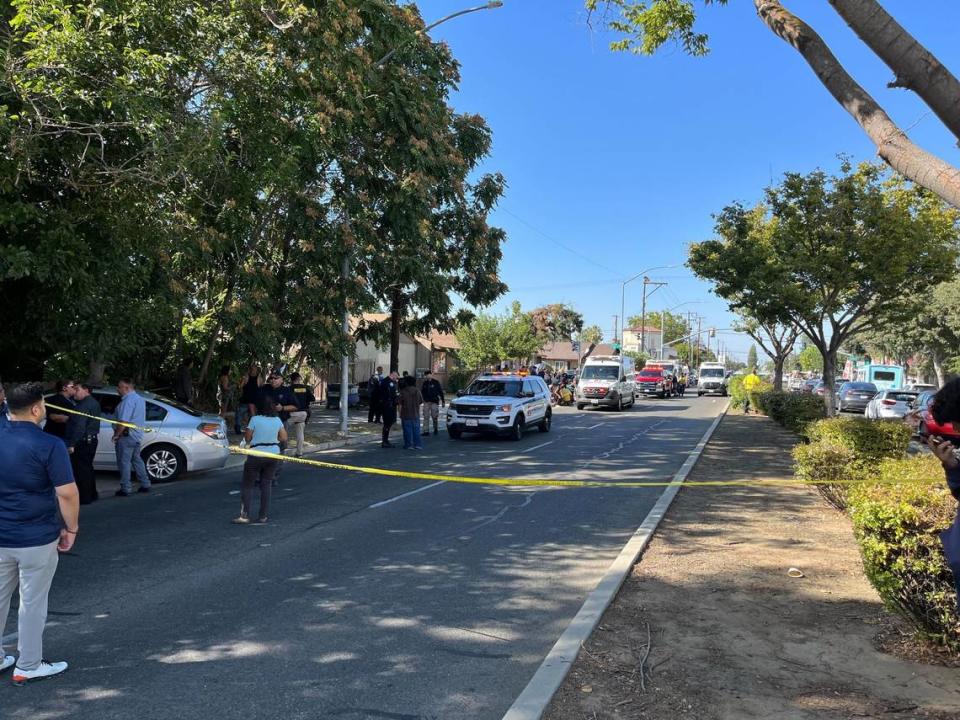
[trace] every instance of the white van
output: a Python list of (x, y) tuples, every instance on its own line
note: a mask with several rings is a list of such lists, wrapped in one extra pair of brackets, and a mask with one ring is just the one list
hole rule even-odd
[(582, 367), (576, 389), (575, 403), (578, 409), (590, 406), (599, 406), (614, 407), (620, 410), (633, 405), (635, 400), (634, 363), (632, 358), (618, 355), (592, 356), (587, 358)]
[(721, 363), (707, 362), (701, 365), (698, 373), (698, 377), (697, 393), (699, 397), (705, 394), (716, 393), (726, 397), (728, 393), (728, 383), (725, 366)]

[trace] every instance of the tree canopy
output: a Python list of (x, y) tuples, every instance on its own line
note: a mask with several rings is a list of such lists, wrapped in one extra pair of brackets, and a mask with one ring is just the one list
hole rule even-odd
[(780, 184), (767, 190), (764, 203), (750, 210), (738, 204), (728, 206), (717, 216), (716, 231), (720, 238), (692, 245), (688, 264), (697, 275), (715, 283), (715, 293), (726, 299), (734, 311), (745, 310), (754, 317), (791, 323), (807, 335), (824, 357), (824, 374), (831, 404), (837, 352), (846, 339), (909, 317), (911, 296), (955, 274), (958, 245), (958, 213), (921, 188), (891, 177), (876, 165), (863, 164), (855, 168), (844, 162), (837, 177), (818, 171), (803, 175), (789, 172)]

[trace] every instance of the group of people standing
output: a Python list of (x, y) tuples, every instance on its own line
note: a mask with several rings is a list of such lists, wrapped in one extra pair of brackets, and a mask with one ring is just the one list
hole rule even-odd
[[(73, 474), (78, 490), (80, 504), (91, 504), (99, 498), (95, 479), (94, 462), (99, 444), (102, 410), (101, 405), (93, 395), (93, 388), (90, 384), (69, 379), (56, 381), (54, 394), (46, 403), (46, 420), (43, 431), (62, 440), (67, 450)], [(139, 484), (138, 493), (150, 493), (151, 482), (141, 455), (141, 446), (146, 418), (146, 402), (137, 392), (132, 378), (123, 378), (116, 383), (120, 400), (115, 410), (116, 421), (112, 437), (117, 464), (120, 474), (120, 488), (115, 494), (120, 497), (127, 497), (133, 494), (131, 474), (135, 474)]]
[(430, 371), (425, 371), (421, 385), (417, 387), (416, 379), (405, 371), (402, 377), (394, 370), (384, 377), (382, 367), (378, 367), (368, 382), (369, 398), (368, 423), (382, 423), (382, 448), (394, 447), (389, 438), (390, 432), (399, 415), (403, 434), (404, 449), (422, 449), (422, 435), (430, 435), (431, 421), (434, 434), (439, 434), (439, 409), (446, 405), (443, 387)]

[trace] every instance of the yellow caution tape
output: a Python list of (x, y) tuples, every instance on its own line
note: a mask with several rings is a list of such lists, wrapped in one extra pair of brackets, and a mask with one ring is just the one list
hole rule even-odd
[[(233, 454), (267, 458), (279, 461), (327, 469), (416, 480), (441, 481), (456, 483), (501, 486), (510, 486), (590, 488), (639, 488), (681, 486), (685, 487), (788, 486), (824, 485), (885, 484), (880, 481), (848, 480), (838, 480), (827, 483), (794, 479), (780, 480), (679, 481), (657, 481), (611, 482), (555, 479), (497, 478), (445, 475), (441, 474), (404, 471), (323, 461), (279, 455), (229, 444), (228, 451)], [(86, 417), (147, 432), (160, 432), (153, 429), (125, 422), (88, 414), (73, 409), (47, 404), (51, 408), (67, 413)], [(219, 449), (224, 446), (211, 440)], [(903, 484), (895, 482), (886, 484)]]

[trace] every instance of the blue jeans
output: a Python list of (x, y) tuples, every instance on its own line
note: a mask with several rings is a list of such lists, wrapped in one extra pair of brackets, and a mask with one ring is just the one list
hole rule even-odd
[(404, 448), (414, 447), (418, 448), (422, 448), (421, 429), (420, 421), (418, 417), (415, 419), (401, 419), (404, 442)]
[(239, 402), (236, 410), (235, 417), (234, 428), (237, 433), (241, 432), (246, 426), (250, 419), (249, 406), (246, 402)]
[(140, 442), (128, 436), (122, 436), (115, 442), (115, 449), (120, 476), (121, 489), (129, 493), (132, 489), (131, 478), (131, 464), (141, 485), (146, 488), (151, 485), (145, 466), (140, 454)]

